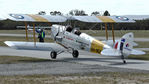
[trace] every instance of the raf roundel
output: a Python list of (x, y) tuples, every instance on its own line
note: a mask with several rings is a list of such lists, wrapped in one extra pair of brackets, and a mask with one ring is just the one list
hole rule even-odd
[(21, 15), (17, 14), (10, 14), (10, 16), (16, 19), (23, 19), (25, 18)]
[(127, 42), (126, 47), (129, 47), (129, 44)]
[(116, 18), (122, 21), (127, 21), (130, 20), (126, 17), (120, 16), (116, 16)]

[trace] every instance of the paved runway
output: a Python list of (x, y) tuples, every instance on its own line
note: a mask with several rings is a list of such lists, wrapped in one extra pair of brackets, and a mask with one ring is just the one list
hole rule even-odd
[[(130, 59), (125, 59), (127, 60), (127, 64), (123, 64), (121, 59), (119, 58), (111, 57), (101, 56), (97, 54), (93, 54), (88, 52), (80, 51), (80, 54), (78, 59), (74, 59), (70, 53), (63, 53), (59, 55), (58, 56), (56, 60), (62, 60), (67, 62), (76, 63), (90, 65), (98, 65), (112, 67), (124, 68), (131, 69), (145, 70), (149, 70), (149, 61), (138, 60)], [(33, 57), (48, 59), (50, 59), (50, 55), (49, 57), (50, 52), (44, 51), (40, 51), (24, 50), (17, 50), (6, 47), (0, 47), (0, 56), (6, 56), (4, 55), (11, 56), (18, 56)]]

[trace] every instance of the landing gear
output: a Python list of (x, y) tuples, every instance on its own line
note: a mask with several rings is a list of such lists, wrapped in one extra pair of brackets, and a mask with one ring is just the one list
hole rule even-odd
[[(64, 52), (64, 51), (59, 52), (53, 51), (51, 51), (50, 55), (52, 59), (56, 59), (57, 55), (58, 55)], [(78, 58), (79, 54), (80, 53), (76, 50), (73, 50), (72, 53), (73, 58)]]
[(73, 58), (78, 58), (79, 54), (80, 53), (76, 50), (73, 50), (72, 54)]
[(122, 59), (124, 64), (126, 64), (126, 60), (124, 59), (124, 55), (122, 55), (121, 58)]
[(50, 53), (50, 55), (52, 59), (56, 59), (57, 55), (57, 52), (53, 51)]
[(126, 61), (124, 60), (123, 59), (123, 63), (126, 64)]

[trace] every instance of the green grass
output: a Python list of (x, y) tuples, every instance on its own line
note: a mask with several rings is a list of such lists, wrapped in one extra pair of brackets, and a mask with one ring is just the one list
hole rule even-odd
[[(133, 32), (135, 37), (138, 37), (149, 38), (149, 30), (115, 30), (115, 36), (117, 37), (121, 37), (125, 34), (131, 32)], [(82, 32), (87, 33), (92, 36), (105, 36), (105, 30), (82, 30)], [(112, 37), (112, 32), (110, 29), (108, 32), (108, 36), (111, 37)]]
[(0, 76), (0, 78), (1, 84), (148, 84), (149, 80), (149, 74), (137, 73), (129, 73), (123, 72), (125, 73), (113, 72), (104, 72), (102, 73), (97, 73), (95, 74), (91, 73), (82, 75), (76, 74), (78, 75), (71, 75), (73, 74), (67, 75), (35, 75), (19, 76)]
[(21, 63), (34, 62), (48, 61), (51, 61), (47, 59), (34, 58), (30, 57), (26, 57), (14, 56), (0, 56), (0, 64), (8, 64)]
[[(149, 30), (115, 30), (115, 35), (116, 37), (120, 37), (124, 35), (126, 33), (133, 32), (135, 37), (140, 37), (149, 38)], [(81, 30), (82, 32), (87, 33), (90, 35), (95, 36), (105, 36), (105, 30)], [(0, 33), (4, 33), (15, 34), (25, 34), (25, 30), (0, 30)], [(46, 34), (46, 35), (50, 35), (50, 30), (45, 30)], [(112, 34), (111, 30), (108, 30), (109, 37), (110, 36), (112, 36)], [(29, 34), (33, 34), (33, 32), (28, 32)]]
[[(6, 34), (4, 33), (9, 34), (26, 34), (25, 30), (0, 30), (0, 33), (3, 33)], [(45, 33), (48, 35), (50, 35), (50, 30), (45, 30)], [(28, 34), (33, 34), (33, 31), (28, 31)]]
[(133, 47), (135, 48), (149, 48), (149, 42), (135, 42), (139, 45), (137, 46)]
[(25, 34), (25, 30), (0, 30), (0, 33), (4, 33), (15, 34)]

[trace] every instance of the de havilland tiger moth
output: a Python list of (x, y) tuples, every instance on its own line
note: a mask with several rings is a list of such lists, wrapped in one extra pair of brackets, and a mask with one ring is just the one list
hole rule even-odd
[[(50, 51), (50, 55), (52, 59), (56, 59), (58, 55), (64, 52), (70, 52), (74, 58), (78, 58), (79, 54), (79, 51), (77, 50), (83, 50), (88, 52), (95, 53), (105, 56), (117, 56), (122, 58), (124, 64), (126, 62), (125, 58), (130, 55), (140, 55), (145, 54), (145, 52), (133, 49), (133, 45), (134, 46), (138, 45), (134, 42), (134, 37), (133, 33), (128, 33), (124, 35), (119, 39), (115, 40), (114, 35), (114, 23), (131, 23), (136, 22), (126, 17), (122, 16), (73, 16), (69, 17), (59, 16), (41, 15), (21, 14), (9, 14), (7, 18), (7, 19), (15, 21), (21, 21), (25, 22), (26, 36), (26, 38), (27, 42), (13, 41), (5, 41), (4, 43), (8, 45), (10, 47), (21, 50), (35, 50), (46, 51)], [(77, 29), (70, 26), (57, 25), (57, 24), (50, 25), (51, 31), (51, 35), (52, 39), (56, 42), (52, 43), (44, 43), (36, 42), (35, 33), (35, 22), (43, 22), (47, 23), (54, 22), (58, 23), (65, 22), (69, 19), (70, 20), (78, 20), (83, 22), (94, 23), (105, 23), (106, 37), (107, 39), (104, 41), (100, 41), (89, 35), (85, 33), (81, 32)], [(34, 42), (28, 42), (27, 22), (33, 23)], [(107, 29), (107, 23), (111, 23), (112, 25), (112, 30), (113, 40), (108, 40)]]

